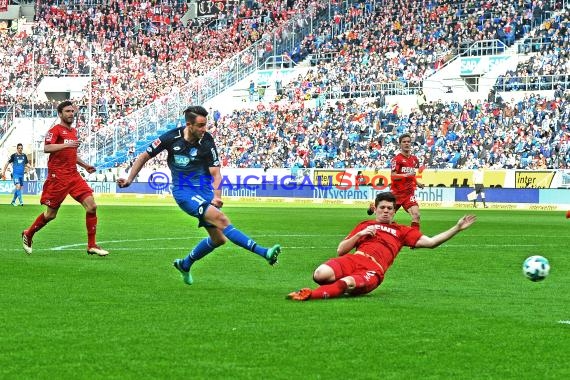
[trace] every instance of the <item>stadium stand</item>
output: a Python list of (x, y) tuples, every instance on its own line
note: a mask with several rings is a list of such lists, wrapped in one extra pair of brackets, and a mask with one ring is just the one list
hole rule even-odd
[[(566, 69), (568, 12), (563, 1), (510, 2), (486, 1), (407, 2), (404, 8), (397, 1), (306, 2), (247, 2), (213, 23), (201, 21), (186, 25), (180, 21), (187, 10), (185, 2), (170, 2), (90, 1), (63, 6), (61, 1), (38, 1), (35, 34), (18, 33), (0, 45), (0, 53), (10, 70), (2, 76), (5, 90), (0, 93), (0, 113), (9, 109), (17, 116), (31, 116), (29, 93), (45, 75), (86, 75), (93, 79), (85, 95), (77, 101), (83, 111), (78, 125), (90, 151), (103, 167), (126, 166), (154, 135), (179, 124), (179, 109), (190, 103), (205, 103), (267, 62), (272, 54), (311, 67), (254, 107), (249, 106), (221, 114), (211, 130), (219, 140), (226, 167), (385, 167), (396, 148), (395, 137), (402, 132), (410, 132), (428, 168), (469, 168), (479, 164), (497, 168), (569, 168), (568, 102)], [(499, 40), (505, 50), (513, 46), (531, 58), (497, 80), (492, 93), (470, 97), (466, 95), (445, 100), (429, 99), (422, 92), (424, 81), (457, 56), (480, 56), (489, 50), (473, 48), (475, 41)], [(35, 116), (53, 116), (54, 102), (44, 101), (35, 103)], [(406, 95), (414, 104), (406, 109), (393, 100), (395, 95)], [(236, 66), (245, 67), (240, 76), (232, 74)], [(507, 91), (518, 92), (508, 101), (503, 100)], [(293, 34), (297, 42), (288, 45), (284, 42)], [(518, 95), (522, 89), (536, 93)], [(291, 11), (308, 8), (307, 14)], [(564, 83), (555, 89), (553, 83)], [(526, 81), (519, 78), (539, 78)]]

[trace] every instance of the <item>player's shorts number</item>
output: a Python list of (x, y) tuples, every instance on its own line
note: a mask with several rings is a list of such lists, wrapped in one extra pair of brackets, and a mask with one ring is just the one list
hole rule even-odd
[(409, 200), (411, 203), (416, 203), (416, 199), (415, 195), (412, 195)]
[(202, 217), (204, 213), (204, 204), (207, 203), (205, 199), (202, 196), (198, 195), (194, 195), (191, 199), (196, 202), (199, 206), (197, 210), (199, 217)]

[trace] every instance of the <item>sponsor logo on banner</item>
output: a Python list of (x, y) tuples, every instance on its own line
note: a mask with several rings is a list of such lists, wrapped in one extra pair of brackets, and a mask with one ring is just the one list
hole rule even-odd
[[(341, 180), (343, 176), (344, 170), (315, 170), (313, 174), (313, 183), (319, 184), (323, 187), (336, 186), (341, 186)], [(341, 177), (339, 178), (336, 177)]]
[[(417, 176), (418, 182), (422, 183), (426, 186), (431, 187), (473, 187), (473, 170), (431, 170), (427, 169)], [(506, 174), (506, 170), (484, 170), (484, 186), (490, 188), (501, 188), (505, 187)]]
[(554, 177), (555, 173), (554, 171), (515, 171), (515, 188), (550, 188), (552, 181)]

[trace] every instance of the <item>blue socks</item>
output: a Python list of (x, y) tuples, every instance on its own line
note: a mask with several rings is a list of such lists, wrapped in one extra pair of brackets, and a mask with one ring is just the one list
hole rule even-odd
[[(256, 242), (237, 229), (232, 225), (228, 225), (222, 232), (231, 242), (256, 254), (266, 259), (266, 256), (268, 249), (264, 247), (258, 246)], [(215, 249), (216, 247), (210, 237), (208, 237), (200, 241), (188, 255), (187, 257), (182, 260), (182, 269), (188, 272), (194, 262), (204, 257)]]
[(222, 231), (225, 236), (233, 243), (254, 253), (265, 258), (267, 253), (268, 249), (257, 245), (257, 243), (242, 232), (230, 224)]
[(194, 248), (187, 257), (183, 259), (182, 264), (182, 269), (188, 271), (193, 263), (198, 260), (202, 258), (212, 251), (216, 248), (213, 243), (210, 237), (209, 237), (200, 241)]

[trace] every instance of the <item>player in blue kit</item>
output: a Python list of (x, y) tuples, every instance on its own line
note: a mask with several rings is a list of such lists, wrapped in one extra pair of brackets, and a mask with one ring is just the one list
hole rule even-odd
[(22, 197), (22, 190), (24, 179), (25, 170), (31, 168), (26, 154), (23, 153), (23, 146), (20, 142), (17, 146), (17, 152), (12, 154), (7, 162), (4, 167), (2, 173), (2, 178), (5, 178), (5, 173), (7, 168), (10, 163), (12, 164), (12, 175), (15, 187), (14, 195), (11, 204), (16, 207), (16, 199), (20, 200), (19, 201), (19, 205), (22, 206), (24, 205)]
[(172, 178), (172, 193), (176, 202), (183, 211), (199, 220), (199, 227), (204, 227), (210, 236), (200, 241), (184, 259), (176, 259), (173, 264), (180, 272), (186, 284), (191, 285), (193, 281), (190, 271), (192, 264), (229, 240), (235, 244), (265, 258), (270, 265), (275, 265), (282, 248), (277, 244), (269, 248), (259, 246), (255, 241), (233, 226), (230, 220), (220, 209), (223, 205), (222, 199), (220, 163), (215, 143), (212, 136), (207, 131), (207, 110), (201, 106), (190, 106), (184, 112), (185, 126), (168, 131), (153, 141), (146, 151), (140, 154), (133, 164), (127, 179), (120, 178), (117, 182), (120, 187), (128, 187), (136, 177), (147, 161), (165, 149), (168, 153), (167, 162)]

